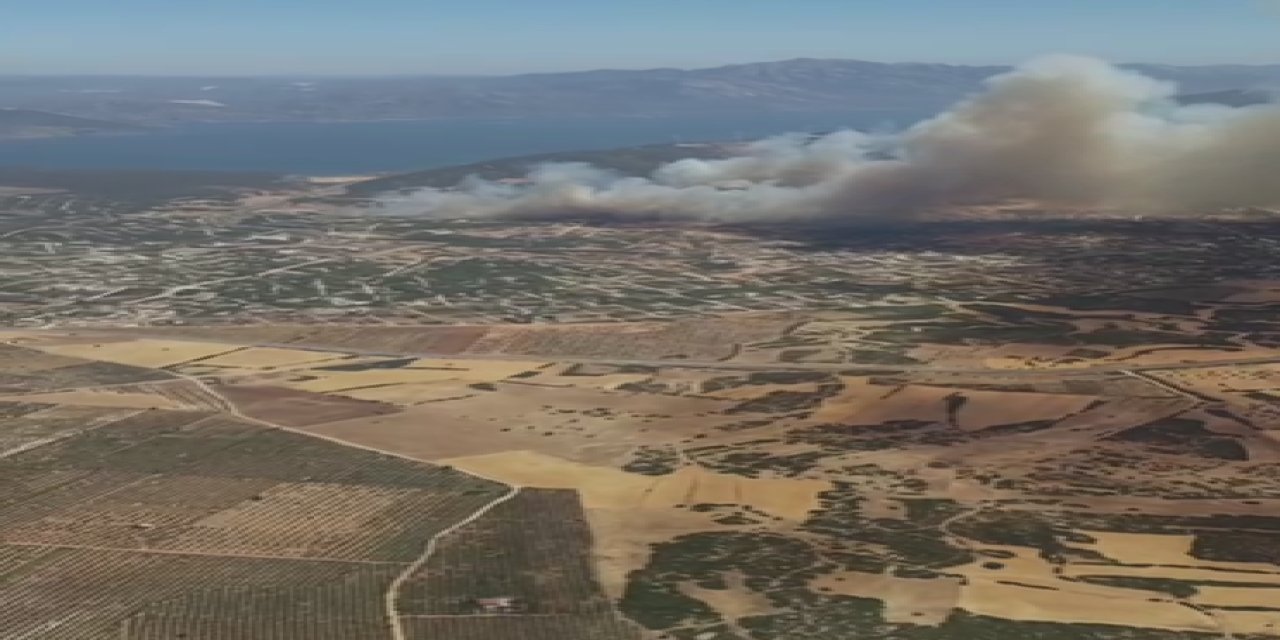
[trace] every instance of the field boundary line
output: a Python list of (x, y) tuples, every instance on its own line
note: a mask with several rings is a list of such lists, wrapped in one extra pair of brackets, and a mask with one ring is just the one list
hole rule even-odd
[(1192, 401), (1198, 406), (1206, 404), (1206, 399), (1197, 395), (1178, 386), (1140, 371), (1124, 370), (1120, 373), (1148, 384), (1175, 394)]

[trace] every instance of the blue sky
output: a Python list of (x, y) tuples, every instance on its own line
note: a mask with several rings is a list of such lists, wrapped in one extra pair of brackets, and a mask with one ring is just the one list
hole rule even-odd
[(0, 2), (0, 73), (276, 74), (495, 73), (601, 68), (688, 67), (798, 57), (834, 57), (889, 61), (931, 61), (961, 63), (1009, 63), (1049, 51), (1094, 54), (1118, 61), (1186, 63), (1280, 63), (1280, 0), (45, 0)]

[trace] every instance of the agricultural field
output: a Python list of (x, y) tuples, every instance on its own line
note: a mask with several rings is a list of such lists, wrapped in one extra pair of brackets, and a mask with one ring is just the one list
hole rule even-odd
[[(275, 327), (271, 342), (233, 343), (255, 329), (159, 331), (154, 338), (135, 330), (10, 331), (8, 349), (21, 349), (28, 382), (4, 396), (6, 477), (20, 488), (0, 511), (0, 541), (34, 563), (40, 552), (111, 550), (112, 562), (218, 558), (350, 568), (329, 578), (261, 583), (239, 576), (243, 588), (164, 586), (118, 605), (136, 614), (85, 618), (81, 633), (224, 637), (254, 628), (254, 616), (220, 621), (217, 607), (268, 612), (283, 598), (299, 611), (332, 606), (334, 619), (293, 621), (302, 637), (377, 637), (394, 626), (404, 637), (785, 640), (808, 638), (1139, 638), (1280, 638), (1280, 558), (1265, 550), (1280, 544), (1280, 440), (1240, 403), (1276, 389), (1269, 364), (1172, 363), (1128, 368), (1101, 364), (1030, 370), (835, 364), (767, 365), (745, 354), (728, 360), (636, 360), (632, 335), (648, 335), (648, 326), (617, 334), (618, 358), (608, 358), (608, 335), (589, 325), (576, 343), (560, 328), (537, 358), (495, 347), (538, 328), (474, 333), (471, 347), (450, 357), (319, 344), (313, 332), (300, 344)], [(109, 357), (126, 379), (121, 385), (62, 373), (102, 364)], [(376, 601), (395, 595), (394, 619)], [(494, 613), (484, 607), (495, 598), (511, 605)], [(779, 327), (750, 317), (743, 327)]]
[[(69, 391), (42, 394), (48, 403), (0, 402), (0, 480), (8, 488), (0, 501), (0, 596), (0, 636), (19, 638), (370, 638), (387, 636), (393, 624), (383, 603), (393, 584), (421, 556), (430, 540), (503, 495), (507, 487), (450, 469), (324, 441), (225, 412), (126, 407)], [(169, 383), (127, 385), (131, 395), (180, 396)]]
[[(503, 638), (574, 637), (625, 640), (640, 638), (638, 632), (619, 617), (596, 580), (592, 557), (592, 535), (576, 492), (564, 490), (521, 489), (476, 520), (444, 537), (426, 563), (408, 577), (400, 594), (399, 609), (412, 624), (411, 637), (429, 638), (431, 633), (449, 630), (451, 638)], [(496, 599), (506, 600), (497, 613), (486, 608), (486, 602)]]
[(276, 180), (146, 203), (66, 190), (0, 193), (0, 544), (0, 638), (20, 640), (223, 639), (552, 640), (1264, 640), (1280, 636), (1280, 225), (1273, 217), (1227, 212), (1187, 222), (1078, 215), (972, 215), (872, 229), (429, 219), (353, 212), (338, 183), (312, 188)]

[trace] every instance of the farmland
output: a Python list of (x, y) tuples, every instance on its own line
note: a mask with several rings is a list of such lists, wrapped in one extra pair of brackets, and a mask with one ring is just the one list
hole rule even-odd
[[(1274, 241), (1280, 229), (1271, 217), (1227, 212), (1190, 221), (1117, 217), (1086, 211), (1044, 211), (1035, 217), (1020, 209), (947, 212), (945, 218), (883, 229), (702, 225), (591, 225), (576, 221), (445, 220), (419, 216), (387, 216), (343, 195), (343, 184), (317, 185), (267, 176), (171, 175), (169, 197), (144, 175), (74, 176), (35, 185), (51, 192), (0, 194), (0, 316), (8, 326), (217, 326), (259, 336), (244, 343), (348, 343), (370, 351), (452, 353), (473, 349), (532, 355), (601, 353), (578, 330), (523, 332), (531, 324), (649, 323), (607, 356), (727, 358), (735, 342), (758, 344), (739, 356), (777, 361), (876, 364), (965, 360), (1011, 368), (1079, 366), (1098, 359), (1150, 362), (1206, 356), (1205, 350), (1262, 351), (1274, 348), (1264, 317), (1275, 299)], [(753, 337), (771, 328), (721, 320), (728, 314), (763, 315), (811, 325), (777, 340)], [(1232, 243), (1232, 260), (1217, 259), (1221, 244)], [(417, 331), (426, 325), (436, 329), (428, 342)], [(474, 325), (495, 329), (483, 341)], [(368, 337), (349, 324), (377, 328)], [(14, 187), (32, 187), (18, 175)]]
[[(7, 434), (34, 435), (13, 421), (44, 425), (43, 439), (8, 450), (2, 474), (9, 489), (0, 505), (0, 542), (6, 579), (0, 589), (6, 602), (0, 627), (17, 637), (82, 638), (258, 637), (268, 632), (287, 637), (330, 638), (379, 637), (390, 625), (381, 601), (391, 582), (419, 556), (428, 540), (502, 494), (502, 486), (440, 467), (344, 447), (217, 414), (183, 411), (60, 408), (5, 404)], [(86, 599), (99, 603), (92, 609), (79, 608)], [(74, 417), (75, 427), (58, 427)]]
[(785, 640), (886, 638), (892, 640), (1263, 640), (1280, 634), (1280, 308), (1279, 227), (1272, 217), (1228, 212), (1191, 221), (1064, 215), (1039, 221), (1012, 214), (915, 221), (902, 228), (850, 230), (373, 217), (317, 192), (272, 182), (154, 205), (61, 191), (6, 194), (0, 200), (0, 485), (0, 637), (28, 640), (136, 639)]
[[(575, 492), (562, 490), (523, 490), (471, 523), (444, 538), (426, 564), (408, 578), (398, 606), (415, 630), (411, 637), (429, 637), (433, 630), (451, 629), (449, 637), (498, 638), (536, 637), (554, 631), (562, 636), (625, 640), (638, 637), (637, 632), (615, 616), (611, 604), (595, 581), (590, 552), (593, 547), (590, 530)], [(512, 599), (511, 612), (494, 614), (485, 611), (482, 603), (495, 597)]]
[[(1236, 401), (1273, 388), (1265, 362), (1216, 376), (1219, 362), (1048, 368), (1033, 370), (763, 364), (752, 359), (636, 361), (631, 337), (655, 330), (642, 324), (611, 335), (591, 326), (556, 329), (548, 348), (509, 338), (539, 328), (472, 329), (470, 347), (448, 356), (320, 343), (334, 335), (378, 340), (378, 331), (269, 327), (270, 343), (252, 328), (12, 330), (6, 348), (25, 354), (6, 398), (6, 477), (20, 488), (0, 511), (0, 540), (31, 577), (20, 593), (57, 581), (60, 554), (103, 553), (104, 573), (137, 570), (139, 584), (161, 581), (169, 563), (235, 559), (224, 571), (201, 571), (203, 583), (118, 590), (119, 604), (67, 627), (67, 633), (219, 638), (252, 633), (255, 618), (221, 619), (219, 606), (271, 616), (323, 607), (327, 617), (298, 616), (282, 637), (376, 637), (394, 627), (405, 636), (764, 640), (814, 637), (960, 638), (979, 631), (994, 637), (1199, 638), (1227, 629), (1245, 638), (1280, 636), (1280, 561), (1242, 548), (1266, 549), (1280, 541), (1280, 449), (1266, 422), (1247, 418)], [(748, 317), (731, 337), (745, 355), (782, 328), (771, 319)], [(47, 624), (52, 610), (32, 606), (15, 624)], [(480, 604), (495, 598), (513, 603), (496, 614)], [(608, 358), (609, 336), (617, 336), (619, 358)], [(394, 619), (378, 602), (394, 597)]]

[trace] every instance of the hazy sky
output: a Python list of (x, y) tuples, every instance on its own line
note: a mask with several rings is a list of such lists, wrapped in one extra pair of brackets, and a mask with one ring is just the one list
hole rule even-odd
[(1048, 51), (1099, 55), (1117, 61), (1188, 63), (1280, 63), (1280, 0), (41, 0), (1, 3), (0, 26), (0, 73), (270, 74), (275, 73), (498, 73), (614, 67), (697, 66), (798, 57), (835, 57), (890, 61), (933, 61), (963, 63), (1008, 63)]

